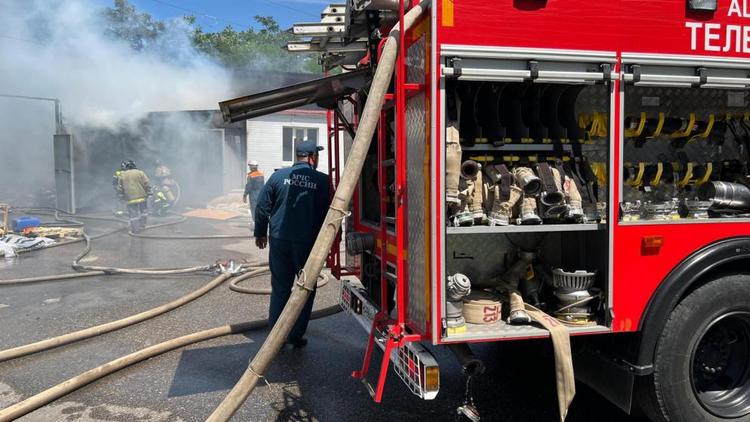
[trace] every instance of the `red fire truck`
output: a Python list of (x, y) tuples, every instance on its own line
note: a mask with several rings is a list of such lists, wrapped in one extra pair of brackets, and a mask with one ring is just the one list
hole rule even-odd
[[(750, 8), (745, 0), (586, 1), (576, 0), (434, 0), (426, 16), (404, 33), (394, 76), (346, 223), (346, 256), (341, 258), (335, 246), (328, 263), (336, 277), (344, 277), (341, 304), (370, 334), (362, 368), (353, 375), (364, 379), (375, 345), (385, 350), (376, 384), (370, 388), (374, 400), (380, 401), (389, 364), (419, 398), (434, 399), (439, 389), (439, 365), (424, 345), (451, 346), (466, 363), (470, 344), (549, 337), (549, 332), (530, 320), (523, 310), (540, 309), (565, 325), (582, 347), (574, 362), (575, 374), (628, 413), (637, 404), (654, 420), (748, 420), (750, 416), (750, 195), (748, 173), (750, 138)], [(320, 54), (322, 65), (341, 74), (245, 98), (241, 112), (224, 110), (227, 118), (238, 120), (314, 102), (329, 109), (328, 153), (334, 185), (341, 178), (339, 154), (350, 146), (380, 53), (382, 36), (414, 5), (399, 0), (354, 0), (325, 8), (320, 22), (294, 25), (299, 40), (288, 44), (288, 51)]]

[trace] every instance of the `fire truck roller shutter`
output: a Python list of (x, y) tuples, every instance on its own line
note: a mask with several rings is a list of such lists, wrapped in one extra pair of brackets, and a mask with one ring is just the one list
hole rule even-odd
[(483, 82), (476, 96), (475, 109), (478, 120), (482, 129), (482, 137), (486, 138), (488, 142), (496, 146), (503, 146), (506, 134), (506, 128), (500, 123), (500, 115), (501, 105), (500, 100), (502, 91), (505, 87), (504, 83)]
[[(648, 389), (648, 381), (653, 379), (654, 366), (657, 355), (657, 347), (677, 307), (695, 291), (721, 277), (729, 275), (741, 275), (745, 283), (744, 292), (750, 291), (750, 237), (744, 236), (719, 241), (705, 247), (689, 256), (671, 271), (652, 296), (640, 320), (640, 341), (630, 369), (638, 375), (646, 376), (639, 380), (637, 393), (641, 402), (649, 403), (649, 396), (645, 393)], [(746, 300), (746, 304), (750, 305), (750, 300)]]

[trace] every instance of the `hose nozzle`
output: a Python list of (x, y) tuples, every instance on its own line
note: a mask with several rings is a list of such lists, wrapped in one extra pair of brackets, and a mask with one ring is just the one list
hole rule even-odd
[(461, 165), (461, 176), (466, 179), (471, 180), (475, 179), (479, 173), (481, 169), (481, 165), (477, 162), (473, 160), (465, 160)]

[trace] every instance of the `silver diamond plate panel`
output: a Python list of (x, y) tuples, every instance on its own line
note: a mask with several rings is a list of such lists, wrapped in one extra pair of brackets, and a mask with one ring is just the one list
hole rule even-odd
[(426, 289), (429, 284), (428, 273), (425, 268), (426, 262), (426, 254), (429, 250), (425, 242), (427, 238), (426, 232), (429, 228), (425, 216), (425, 207), (426, 195), (429, 191), (425, 184), (425, 173), (429, 174), (429, 156), (425, 156), (425, 95), (421, 93), (407, 100), (406, 118), (407, 132), (407, 197), (408, 205), (407, 209), (408, 219), (408, 280), (409, 284), (408, 313), (409, 319), (419, 327), (426, 327), (429, 295)]
[(407, 83), (423, 83), (425, 76), (425, 37), (423, 36), (416, 42), (411, 45), (408, 50), (405, 58), (407, 69)]
[[(467, 324), (467, 330), (462, 333), (449, 334), (445, 339), (452, 342), (459, 341), (484, 340), (499, 340), (509, 338), (536, 338), (549, 337), (549, 332), (545, 329), (533, 323), (529, 325), (510, 325), (503, 322), (485, 325)], [(576, 334), (587, 333), (608, 332), (610, 331), (607, 327), (598, 325), (589, 325), (585, 326), (576, 326), (568, 327), (569, 331)]]
[[(425, 201), (429, 199), (429, 188), (424, 177), (429, 174), (429, 154), (425, 154), (426, 141), (425, 128), (426, 123), (425, 94), (420, 93), (408, 99), (406, 106), (406, 135), (407, 189), (408, 243), (407, 249), (409, 294), (408, 299), (408, 317), (416, 326), (426, 330), (430, 297), (427, 289), (429, 273), (426, 269), (429, 248), (426, 243), (429, 228), (425, 213)], [(408, 49), (407, 60), (407, 80), (411, 83), (420, 83), (424, 81), (424, 37)]]

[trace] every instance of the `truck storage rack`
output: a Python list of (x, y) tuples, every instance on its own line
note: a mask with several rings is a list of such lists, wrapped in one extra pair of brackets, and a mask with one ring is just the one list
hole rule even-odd
[[(443, 338), (443, 342), (448, 343), (457, 343), (471, 341), (488, 341), (509, 339), (532, 338), (545, 338), (549, 337), (549, 331), (538, 326), (532, 325), (512, 325), (501, 322), (484, 325), (470, 324), (466, 323), (466, 331), (458, 333), (452, 333), (448, 334)], [(611, 330), (605, 326), (599, 325), (584, 325), (580, 326), (568, 326), (571, 335), (575, 335), (597, 333), (609, 333)]]
[(549, 232), (564, 232), (605, 230), (607, 224), (584, 223), (586, 224), (551, 224), (529, 225), (488, 226), (449, 227), (445, 228), (448, 235), (468, 234), (501, 233), (526, 233)]

